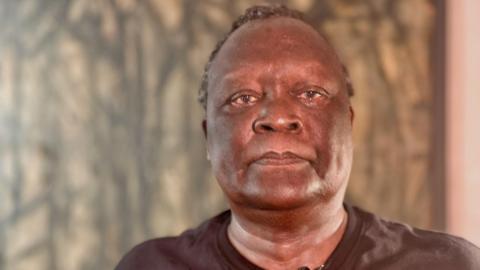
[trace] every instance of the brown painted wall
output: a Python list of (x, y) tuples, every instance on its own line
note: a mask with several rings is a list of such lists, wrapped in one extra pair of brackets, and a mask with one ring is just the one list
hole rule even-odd
[[(50, 0), (3, 0), (0, 7), (0, 269), (110, 269), (132, 245), (151, 237), (178, 233), (224, 208), (224, 199), (211, 174), (205, 154), (200, 124), (203, 112), (196, 102), (196, 94), (203, 66), (213, 45), (228, 29), (232, 19), (240, 14), (245, 7), (257, 1), (73, 0), (58, 1)], [(354, 130), (356, 152), (348, 200), (389, 217), (427, 228), (439, 226), (433, 222), (433, 186), (439, 184), (429, 178), (432, 95), (430, 80), (430, 41), (435, 19), (435, 10), (428, 0), (405, 0), (333, 1), (293, 0), (284, 2), (305, 11), (329, 37), (350, 69), (356, 91), (353, 101), (356, 113)]]

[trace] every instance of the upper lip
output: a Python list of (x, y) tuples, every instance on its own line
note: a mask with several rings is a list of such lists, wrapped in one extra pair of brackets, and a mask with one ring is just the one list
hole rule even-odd
[(286, 139), (278, 137), (279, 138), (272, 138), (268, 140), (259, 140), (250, 142), (244, 149), (242, 153), (242, 159), (249, 165), (256, 162), (271, 163), (283, 163), (305, 161), (314, 164), (318, 158), (314, 148), (311, 146), (293, 139)]

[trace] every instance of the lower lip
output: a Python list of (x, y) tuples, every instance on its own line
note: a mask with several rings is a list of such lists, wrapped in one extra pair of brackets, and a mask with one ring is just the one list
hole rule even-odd
[(307, 161), (303, 159), (297, 158), (274, 159), (270, 158), (264, 158), (256, 161), (255, 160), (255, 164), (267, 166), (282, 166), (289, 165), (302, 164), (307, 163)]

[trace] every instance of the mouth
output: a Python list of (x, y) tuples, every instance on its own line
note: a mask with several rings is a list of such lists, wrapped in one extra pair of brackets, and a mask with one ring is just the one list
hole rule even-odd
[(297, 164), (308, 163), (308, 161), (293, 153), (289, 152), (278, 153), (276, 152), (267, 152), (254, 161), (254, 163), (259, 165), (276, 166), (294, 165)]

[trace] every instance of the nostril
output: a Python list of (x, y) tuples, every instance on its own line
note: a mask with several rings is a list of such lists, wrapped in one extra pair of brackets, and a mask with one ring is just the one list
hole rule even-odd
[(302, 130), (302, 123), (295, 119), (286, 120), (280, 117), (277, 121), (274, 119), (267, 119), (257, 120), (253, 122), (252, 127), (253, 130), (258, 133), (285, 132), (290, 132), (297, 133)]
[(268, 132), (274, 131), (274, 128), (271, 126), (267, 124), (261, 124), (261, 128), (266, 131), (270, 131)]
[(299, 128), (299, 124), (296, 122), (292, 123), (291, 122), (288, 126), (288, 130), (293, 131), (298, 130)]

